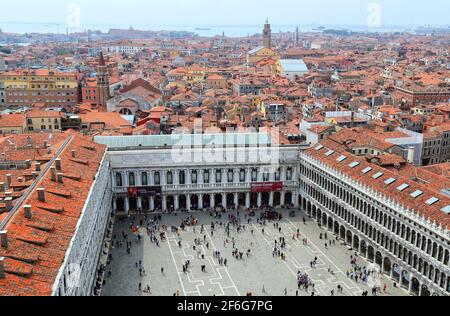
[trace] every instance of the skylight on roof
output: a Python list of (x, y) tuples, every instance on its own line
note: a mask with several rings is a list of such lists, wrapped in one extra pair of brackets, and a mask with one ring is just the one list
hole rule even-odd
[(398, 187), (397, 188), (398, 191), (402, 191), (406, 190), (409, 186), (409, 184), (403, 184)]
[(372, 169), (371, 167), (366, 167), (368, 168), (365, 168), (362, 172), (365, 174), (369, 173)]
[(430, 198), (427, 202), (426, 200), (426, 203), (427, 205), (431, 206), (439, 201), (439, 199), (435, 197)]
[(387, 185), (389, 185), (395, 182), (397, 180), (394, 178), (391, 178), (387, 179), (384, 183)]
[(347, 159), (347, 157), (343, 155), (341, 156), (336, 160), (339, 162), (341, 162)]
[(383, 173), (382, 172), (378, 172), (372, 176), (373, 179), (377, 179), (381, 177), (382, 175), (383, 177)]
[(318, 151), (322, 149), (323, 147), (324, 149), (324, 146), (320, 144), (316, 147), (315, 146), (315, 150)]
[(423, 192), (419, 190), (416, 191), (411, 194), (411, 197), (416, 198), (417, 198), (423, 194)]
[(450, 214), (450, 205), (447, 205), (447, 206), (441, 209), (441, 211), (448, 215)]
[(360, 163), (358, 162), (353, 162), (350, 164), (349, 165), (350, 168), (354, 168), (358, 166)]
[(335, 153), (334, 152), (333, 150), (329, 150), (325, 155), (328, 156), (330, 156)]

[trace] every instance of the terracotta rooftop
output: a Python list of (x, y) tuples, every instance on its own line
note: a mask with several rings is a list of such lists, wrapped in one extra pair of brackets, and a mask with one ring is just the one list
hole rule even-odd
[[(434, 189), (425, 183), (419, 183), (412, 180), (393, 170), (381, 167), (376, 164), (368, 162), (365, 158), (356, 156), (341, 149), (336, 143), (331, 140), (325, 140), (319, 145), (307, 150), (306, 153), (330, 167), (340, 172), (361, 184), (406, 207), (427, 220), (429, 218), (431, 223), (435, 222), (443, 227), (450, 227), (450, 215), (446, 214), (443, 209), (450, 205), (450, 197), (439, 190)], [(418, 197), (412, 197), (415, 192), (422, 192)], [(345, 157), (344, 160), (339, 161), (339, 157)], [(396, 180), (388, 185), (390, 179)], [(331, 155), (326, 154), (332, 151)]]
[[(47, 296), (52, 294), (52, 288), (75, 230), (85, 202), (105, 151), (104, 146), (93, 143), (89, 138), (82, 136), (65, 134), (66, 140), (70, 138), (68, 143), (63, 149), (59, 156), (64, 174), (63, 183), (58, 183), (51, 180), (50, 172), (45, 173), (29, 196), (19, 205), (17, 210), (7, 222), (4, 228), (8, 232), (9, 248), (0, 247), (0, 257), (6, 257), (5, 264), (6, 279), (0, 279), (0, 296)], [(36, 188), (45, 188), (45, 202), (39, 201)], [(23, 205), (31, 205), (32, 219), (25, 218)], [(76, 162), (72, 155), (72, 150), (76, 151), (76, 159), (86, 161), (88, 164)]]

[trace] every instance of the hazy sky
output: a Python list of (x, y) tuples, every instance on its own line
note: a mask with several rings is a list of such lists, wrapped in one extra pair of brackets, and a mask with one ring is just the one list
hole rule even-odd
[[(0, 14), (0, 27), (7, 31), (24, 30), (24, 23), (66, 23), (67, 19), (71, 17), (77, 19), (74, 14), (75, 10), (69, 11), (69, 4), (78, 4), (80, 9), (80, 15), (81, 28), (102, 28), (113, 26), (178, 25), (247, 25), (262, 24), (267, 16), (273, 25), (291, 25), (295, 24), (304, 25), (312, 23), (342, 25), (365, 25), (369, 19), (381, 22), (381, 27), (385, 26), (396, 25), (450, 24), (450, 0), (381, 0), (375, 1), (363, 0), (181, 0), (23, 0), (2, 1), (0, 11), (7, 14)], [(379, 7), (372, 7), (368, 10), (368, 5), (375, 3)]]

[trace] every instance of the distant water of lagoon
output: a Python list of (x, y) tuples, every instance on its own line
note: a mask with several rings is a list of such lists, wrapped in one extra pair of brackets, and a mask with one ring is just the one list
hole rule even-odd
[[(220, 36), (223, 34), (228, 37), (245, 37), (249, 35), (261, 34), (263, 25), (152, 25), (150, 26), (140, 25), (131, 26), (136, 30), (159, 31), (183, 31), (192, 32), (203, 37), (209, 37)], [(67, 32), (66, 27), (62, 24), (58, 25), (42, 24), (26, 24), (22, 25), (18, 24), (0, 24), (0, 27), (4, 32), (19, 33), (23, 34), (28, 33), (57, 33), (64, 34)], [(381, 33), (398, 32), (412, 31), (413, 27), (398, 26), (400, 27), (392, 27), (370, 28), (366, 26), (350, 26), (324, 25), (324, 28), (331, 29), (350, 30), (360, 32), (377, 32)], [(295, 32), (298, 26), (300, 32), (315, 32), (320, 25), (275, 25), (271, 25), (273, 34), (281, 32)], [(111, 28), (120, 29), (129, 29), (130, 26), (117, 25), (105, 26), (87, 25), (77, 29), (69, 29), (69, 32), (91, 30), (99, 30), (103, 32), (108, 32)]]

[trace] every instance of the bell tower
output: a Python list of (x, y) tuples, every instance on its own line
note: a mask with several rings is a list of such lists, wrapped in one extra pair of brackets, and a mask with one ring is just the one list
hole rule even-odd
[(105, 62), (104, 57), (102, 52), (100, 52), (99, 61), (97, 69), (97, 80), (98, 96), (98, 100), (99, 108), (103, 111), (107, 112), (107, 101), (108, 101), (110, 97), (109, 88), (109, 75), (107, 67)]
[(267, 17), (264, 27), (263, 34), (263, 45), (266, 49), (267, 48), (271, 49), (272, 44), (271, 31), (271, 27)]

